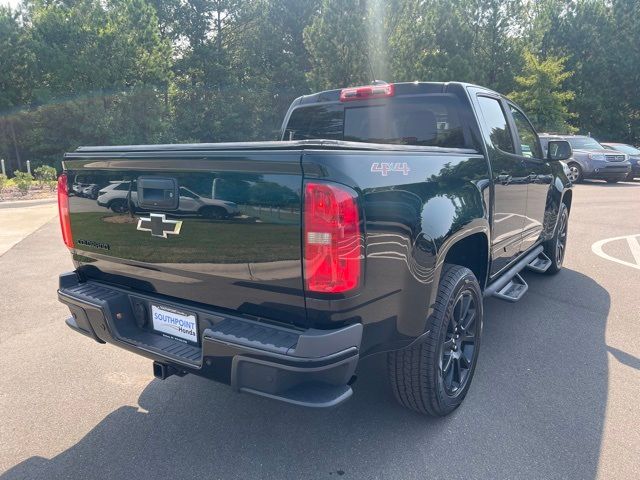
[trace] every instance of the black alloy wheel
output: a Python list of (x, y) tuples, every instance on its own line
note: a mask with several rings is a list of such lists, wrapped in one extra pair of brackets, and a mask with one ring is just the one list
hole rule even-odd
[(472, 292), (463, 289), (459, 294), (453, 309), (453, 313), (450, 318), (441, 351), (440, 372), (445, 391), (449, 396), (454, 396), (466, 386), (474, 360), (476, 337), (476, 302)]
[(565, 208), (563, 208), (559, 219), (557, 237), (555, 252), (555, 258), (556, 264), (560, 267), (562, 266), (566, 249), (567, 238), (568, 230), (568, 210)]
[(560, 204), (555, 231), (553, 237), (543, 243), (544, 252), (551, 261), (551, 265), (549, 267), (544, 273), (553, 275), (560, 271), (562, 268), (566, 252), (568, 235), (568, 229), (569, 211), (567, 206), (564, 202)]

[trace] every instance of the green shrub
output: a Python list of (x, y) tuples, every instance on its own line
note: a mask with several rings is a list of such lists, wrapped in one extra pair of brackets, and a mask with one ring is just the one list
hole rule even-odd
[(0, 174), (0, 194), (1, 194), (3, 190), (7, 185), (8, 181), (8, 177), (6, 175), (2, 174)]
[(47, 185), (51, 188), (55, 185), (57, 177), (57, 172), (55, 168), (51, 166), (45, 165), (41, 165), (34, 170), (36, 180), (41, 188)]
[(17, 187), (23, 195), (26, 195), (30, 188), (33, 181), (33, 177), (28, 172), (24, 172), (16, 171), (14, 174), (14, 181)]

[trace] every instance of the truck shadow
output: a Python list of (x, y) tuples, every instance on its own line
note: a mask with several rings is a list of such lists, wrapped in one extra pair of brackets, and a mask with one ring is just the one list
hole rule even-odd
[(124, 406), (108, 415), (75, 445), (51, 459), (32, 457), (1, 475), (0, 479), (60, 479), (251, 478), (402, 478), (428, 476), (432, 478), (596, 478), (607, 397), (608, 374), (605, 329), (610, 303), (609, 294), (593, 280), (575, 271), (567, 270), (551, 278), (528, 273), (529, 293), (516, 305), (489, 299), (485, 304), (486, 320), (480, 361), (471, 390), (463, 406), (446, 419), (428, 419), (396, 406), (387, 384), (384, 356), (372, 357), (363, 361), (353, 399), (333, 410), (310, 410), (287, 406), (266, 399), (232, 393), (229, 388), (193, 376), (150, 382), (139, 398), (140, 408)]

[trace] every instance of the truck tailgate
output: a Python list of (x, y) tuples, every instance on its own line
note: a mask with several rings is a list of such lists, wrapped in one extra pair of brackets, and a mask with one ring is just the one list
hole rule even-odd
[(202, 304), (301, 325), (306, 323), (301, 264), (300, 226), (302, 176), (299, 151), (185, 151), (77, 152), (64, 157), (68, 181), (71, 228), (75, 246), (74, 259), (81, 275), (96, 280)]

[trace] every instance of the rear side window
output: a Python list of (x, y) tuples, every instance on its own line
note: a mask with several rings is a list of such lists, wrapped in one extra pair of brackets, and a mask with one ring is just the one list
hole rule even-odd
[(343, 127), (344, 109), (339, 105), (323, 105), (317, 106), (299, 108), (293, 111), (289, 119), (283, 140), (297, 140), (320, 139), (342, 140), (343, 134)]
[(460, 114), (461, 108), (457, 98), (444, 94), (430, 94), (421, 96), (401, 97), (376, 104), (313, 106), (298, 108), (292, 114), (285, 130), (284, 140), (316, 139), (332, 139), (358, 142), (462, 148), (467, 147)]
[(493, 98), (483, 96), (479, 96), (478, 100), (485, 124), (489, 132), (491, 142), (493, 146), (504, 152), (511, 153), (515, 153), (513, 142), (512, 135), (507, 122), (506, 116), (499, 101)]

